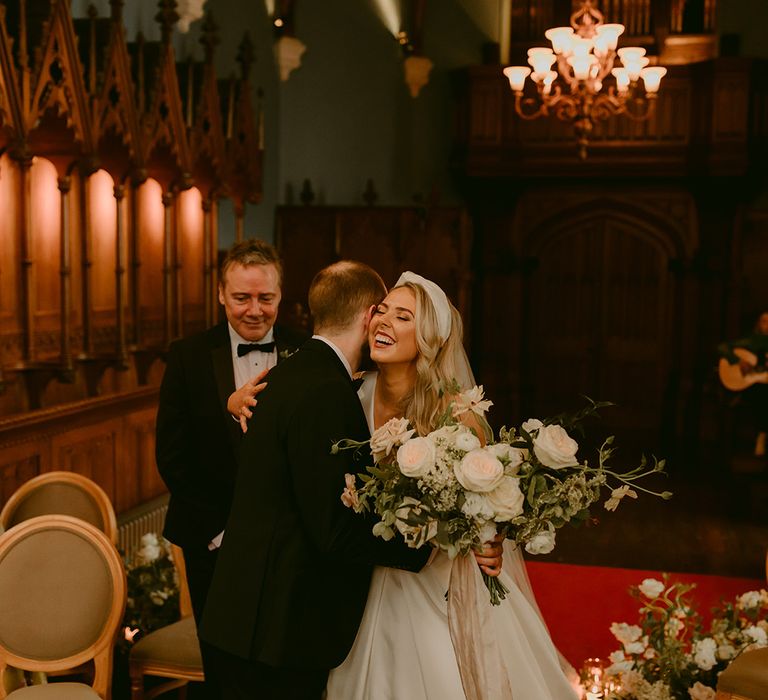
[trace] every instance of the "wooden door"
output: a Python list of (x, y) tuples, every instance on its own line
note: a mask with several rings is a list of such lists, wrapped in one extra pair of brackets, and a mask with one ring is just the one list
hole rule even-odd
[(527, 330), (522, 343), (526, 369), (525, 394), (531, 415), (545, 416), (583, 404), (582, 395), (615, 402), (618, 406), (603, 411), (605, 428), (620, 435), (623, 443), (639, 442), (653, 448), (661, 432), (663, 416), (668, 414), (665, 398), (669, 375), (675, 302), (675, 291), (669, 268), (669, 253), (663, 237), (645, 229), (637, 222), (604, 215), (574, 223), (546, 238), (536, 252), (526, 300)]

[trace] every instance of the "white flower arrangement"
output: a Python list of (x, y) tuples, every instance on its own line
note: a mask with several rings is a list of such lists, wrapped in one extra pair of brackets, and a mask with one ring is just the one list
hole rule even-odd
[(646, 579), (638, 586), (630, 588), (630, 593), (641, 601), (639, 626), (613, 622), (610, 629), (622, 646), (610, 656), (611, 665), (606, 669), (607, 676), (616, 679), (611, 687), (619, 687), (604, 696), (610, 700), (715, 700), (717, 677), (737, 655), (749, 649), (768, 646), (768, 593), (764, 590), (747, 592), (715, 609), (709, 629), (705, 631), (700, 617), (687, 597), (695, 585), (678, 582), (671, 584), (665, 574), (664, 580)]
[[(467, 554), (500, 533), (533, 554), (549, 553), (554, 548), (556, 530), (569, 522), (587, 520), (590, 506), (600, 499), (601, 488), (610, 488), (609, 480), (618, 482), (605, 506), (613, 510), (624, 496), (638, 496), (630, 487), (653, 493), (636, 485), (637, 479), (663, 470), (664, 461), (643, 462), (631, 472), (619, 473), (608, 469), (607, 462), (613, 451), (611, 437), (599, 449), (596, 467), (578, 459), (578, 444), (566, 430), (607, 404), (593, 403), (573, 416), (544, 421), (533, 419), (524, 422), (519, 430), (502, 428), (495, 440), (483, 416), (493, 403), (484, 399), (482, 386), (463, 392), (452, 386), (452, 399), (435, 430), (426, 435), (416, 435), (406, 418), (394, 418), (376, 430), (368, 442), (340, 441), (332, 450), (369, 447), (375, 463), (358, 476), (363, 485), (357, 489), (355, 476), (347, 474), (342, 502), (357, 512), (372, 511), (380, 518), (373, 528), (374, 534), (387, 540), (399, 533), (412, 548), (429, 543), (442, 549), (452, 558)], [(483, 575), (494, 605), (507, 593), (497, 579)], [(479, 426), (485, 434), (480, 436), (469, 424)], [(671, 493), (654, 494), (669, 499)]]

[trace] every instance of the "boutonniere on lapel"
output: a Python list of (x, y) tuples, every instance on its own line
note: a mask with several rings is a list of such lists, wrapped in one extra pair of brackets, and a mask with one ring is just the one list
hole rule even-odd
[(288, 348), (281, 350), (278, 354), (279, 360), (284, 360), (297, 352), (298, 348)]

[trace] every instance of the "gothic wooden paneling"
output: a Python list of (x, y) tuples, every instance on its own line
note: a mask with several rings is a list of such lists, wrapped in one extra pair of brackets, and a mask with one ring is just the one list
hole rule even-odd
[(154, 455), (154, 433), (158, 389), (152, 388), (88, 401), (75, 403), (22, 416), (0, 420), (0, 499), (3, 503), (22, 482), (40, 473), (53, 470), (75, 471), (94, 480), (107, 492), (118, 513), (134, 507), (164, 492), (165, 488), (156, 470)]

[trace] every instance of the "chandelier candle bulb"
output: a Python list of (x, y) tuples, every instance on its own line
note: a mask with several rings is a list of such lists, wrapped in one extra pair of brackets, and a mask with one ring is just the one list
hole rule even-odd
[(624, 25), (620, 24), (603, 24), (596, 27), (596, 33), (599, 40), (605, 43), (606, 48), (609, 50), (615, 50), (617, 46), (619, 36), (624, 33), (625, 29)]
[(558, 54), (570, 53), (574, 34), (574, 29), (571, 27), (558, 27), (549, 29), (545, 33), (545, 38), (552, 42), (552, 50)]
[(645, 67), (640, 73), (640, 77), (643, 79), (646, 92), (650, 94), (654, 94), (658, 92), (662, 77), (667, 73), (667, 69), (663, 67)]
[(528, 61), (533, 68), (534, 73), (538, 73), (545, 74), (549, 72), (556, 60), (556, 56), (550, 51), (547, 53), (535, 53), (530, 55)]
[(626, 92), (629, 88), (630, 82), (629, 74), (625, 68), (614, 68), (611, 72), (614, 77), (615, 77), (616, 81), (617, 88), (620, 93)]
[(509, 80), (511, 89), (516, 92), (522, 92), (524, 87), (526, 77), (531, 73), (531, 68), (522, 66), (512, 66), (504, 69), (503, 73)]
[(649, 63), (649, 59), (642, 55), (641, 57), (629, 59), (622, 59), (623, 64), (626, 69), (631, 81), (637, 81), (642, 71)]

